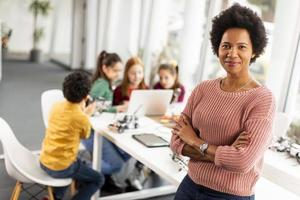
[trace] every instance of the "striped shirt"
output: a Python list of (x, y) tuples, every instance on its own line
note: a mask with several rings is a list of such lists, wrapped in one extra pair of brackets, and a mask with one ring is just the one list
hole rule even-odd
[[(254, 194), (254, 187), (261, 173), (263, 164), (263, 155), (272, 137), (272, 122), (274, 117), (275, 107), (275, 100), (270, 90), (263, 86), (240, 92), (229, 92), (223, 91), (220, 87), (221, 77), (219, 79), (204, 81), (195, 88), (192, 93), (183, 112), (190, 120), (195, 132), (205, 141), (209, 144), (218, 146), (216, 151), (214, 163), (210, 162), (196, 161), (191, 159), (188, 165), (189, 169), (188, 174), (192, 180), (196, 183), (212, 189), (218, 191), (241, 196), (248, 196)], [(251, 141), (247, 147), (239, 150), (231, 146), (242, 131), (246, 131), (250, 135)], [(184, 143), (178, 136), (173, 134), (171, 142), (171, 150), (181, 155)]]

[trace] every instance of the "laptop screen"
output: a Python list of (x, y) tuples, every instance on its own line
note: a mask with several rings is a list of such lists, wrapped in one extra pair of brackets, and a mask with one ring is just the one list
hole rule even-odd
[(173, 90), (133, 90), (131, 94), (127, 113), (129, 114), (144, 115), (164, 115), (166, 112), (171, 101), (173, 93)]

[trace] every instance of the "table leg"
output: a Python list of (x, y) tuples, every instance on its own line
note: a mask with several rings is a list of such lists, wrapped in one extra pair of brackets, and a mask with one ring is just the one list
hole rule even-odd
[[(100, 172), (101, 170), (102, 151), (102, 137), (99, 133), (95, 132), (94, 134), (94, 138), (93, 155), (93, 160), (92, 165), (93, 169)], [(98, 190), (92, 197), (91, 199), (94, 200), (98, 200), (100, 195), (100, 190)]]

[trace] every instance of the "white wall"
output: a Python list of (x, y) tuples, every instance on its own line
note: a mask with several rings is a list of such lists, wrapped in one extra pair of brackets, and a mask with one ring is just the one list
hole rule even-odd
[(73, 2), (72, 25), (72, 32), (71, 59), (71, 63), (70, 68), (75, 69), (82, 68), (84, 64), (84, 56), (85, 54), (84, 47), (82, 39), (84, 38), (84, 31), (85, 33), (84, 27), (85, 13), (83, 7), (85, 0), (77, 0)]
[(97, 38), (97, 16), (98, 18), (97, 9), (97, 0), (87, 0), (86, 3), (86, 8), (85, 17), (86, 15), (85, 25), (84, 30), (85, 28), (85, 45), (84, 49), (85, 59), (84, 68), (87, 69), (93, 69), (96, 65), (96, 60), (97, 52), (96, 54)]
[(118, 53), (125, 63), (130, 56), (137, 54), (138, 38), (137, 36), (139, 28), (139, 20), (138, 16), (139, 10), (139, 6), (137, 6), (141, 3), (137, 0), (112, 0), (108, 2), (106, 20), (108, 20), (104, 26), (104, 30), (100, 30), (104, 36), (100, 46), (98, 46), (98, 52), (105, 50)]
[(26, 1), (18, 0), (3, 0), (5, 1), (0, 1), (0, 18), (1, 16), (3, 22), (6, 23), (8, 27), (12, 28), (13, 32), (9, 42), (9, 49), (12, 51), (28, 51), (31, 49), (32, 45), (32, 39), (31, 35), (32, 31), (32, 18), (28, 10), (28, 5), (30, 4)]
[[(32, 47), (33, 17), (31, 13), (28, 8), (31, 1), (19, 0), (0, 0), (0, 17), (4, 23), (13, 30), (12, 35), (9, 42), (9, 52), (29, 52)], [(65, 12), (64, 14), (68, 15), (69, 8), (64, 6), (69, 5), (65, 0), (61, 1), (52, 0), (51, 2), (53, 9), (47, 17), (39, 20), (39, 24), (45, 28), (45, 36), (42, 40), (39, 46), (45, 53), (49, 53), (51, 39), (51, 35), (53, 23), (53, 12), (56, 8), (55, 3), (57, 2), (61, 3), (59, 9)], [(68, 50), (62, 48), (67, 47), (63, 41), (67, 40), (63, 37), (57, 38), (55, 39), (61, 40), (56, 42), (58, 49), (63, 49), (63, 51)], [(61, 36), (65, 34), (68, 34), (66, 29), (66, 31), (60, 32)], [(62, 15), (60, 20), (67, 20), (67, 18)]]
[(71, 45), (72, 15), (72, 0), (52, 0), (53, 5), (53, 9), (51, 12), (51, 16), (52, 20), (49, 15), (49, 21), (50, 19), (52, 24), (52, 32), (49, 32), (50, 42), (51, 40), (50, 48), (50, 52), (55, 54), (60, 53), (70, 53), (71, 49)]

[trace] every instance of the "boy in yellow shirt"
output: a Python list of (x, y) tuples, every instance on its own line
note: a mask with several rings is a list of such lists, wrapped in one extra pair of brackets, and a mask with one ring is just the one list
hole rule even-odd
[[(89, 117), (95, 110), (95, 103), (86, 106), (86, 103), (91, 86), (91, 82), (87, 73), (80, 71), (76, 71), (67, 76), (64, 80), (63, 85), (63, 92), (65, 99), (64, 101), (54, 104), (51, 110), (49, 117), (48, 126), (45, 137), (43, 141), (40, 158), (41, 168), (52, 177), (59, 178), (72, 178), (81, 183), (82, 187), (79, 188), (77, 194), (71, 199), (76, 200), (87, 200), (104, 184), (104, 176), (81, 162), (77, 157), (80, 139), (88, 138), (91, 128)], [(55, 199), (62, 199), (67, 188), (66, 187), (54, 188), (54, 193)]]

